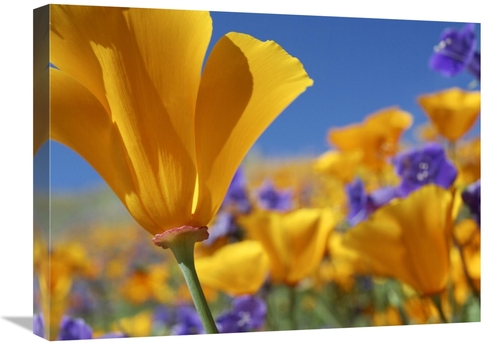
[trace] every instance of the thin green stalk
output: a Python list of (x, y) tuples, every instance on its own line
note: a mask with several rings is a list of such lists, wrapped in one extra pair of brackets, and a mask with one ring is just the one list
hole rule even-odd
[(441, 298), (440, 294), (437, 294), (430, 296), (431, 299), (435, 305), (438, 311), (442, 321), (446, 323), (449, 323), (449, 321), (446, 316), (443, 309), (442, 305)]
[(273, 298), (273, 287), (269, 285), (268, 289), (269, 289), (265, 295), (265, 297), (267, 308), (266, 322), (267, 324), (267, 330), (273, 331), (274, 330), (278, 330), (276, 321), (275, 320), (275, 298)]
[(171, 247), (171, 248), (183, 274), (193, 300), (196, 309), (200, 317), (203, 326), (207, 334), (212, 334), (219, 333), (200, 284), (195, 268), (194, 261), (194, 243), (187, 243), (184, 245), (176, 245)]
[(289, 312), (290, 320), (290, 325), (292, 330), (297, 330), (296, 310), (297, 300), (297, 292), (294, 285), (288, 287), (289, 291), (289, 298), (290, 302), (289, 306), (290, 308)]

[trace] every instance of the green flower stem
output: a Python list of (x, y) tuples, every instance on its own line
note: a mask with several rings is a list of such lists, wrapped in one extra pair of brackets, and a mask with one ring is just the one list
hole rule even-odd
[(435, 295), (430, 296), (431, 299), (435, 305), (443, 322), (445, 323), (449, 323), (449, 321), (445, 315), (444, 311), (442, 307), (441, 297), (440, 294), (433, 294)]
[(200, 284), (195, 268), (194, 261), (194, 242), (187, 241), (182, 243), (179, 243), (170, 247), (178, 263), (183, 274), (193, 300), (196, 309), (200, 317), (203, 326), (207, 334), (212, 334), (219, 333)]
[(297, 321), (296, 317), (297, 299), (297, 293), (296, 289), (294, 285), (288, 287), (289, 295), (289, 305), (290, 311), (289, 309), (290, 324), (291, 330), (297, 330)]

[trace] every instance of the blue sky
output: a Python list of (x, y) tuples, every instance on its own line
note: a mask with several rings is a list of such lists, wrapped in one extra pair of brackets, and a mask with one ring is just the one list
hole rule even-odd
[[(467, 89), (474, 78), (467, 73), (451, 78), (446, 78), (428, 68), (428, 60), (443, 30), (448, 27), (460, 29), (464, 23), (330, 17), (314, 16), (212, 12), (213, 24), (212, 41), (208, 51), (219, 38), (229, 31), (243, 32), (262, 40), (274, 40), (292, 55), (300, 59), (315, 84), (293, 102), (266, 131), (254, 146), (265, 156), (288, 156), (308, 154), (319, 154), (327, 150), (326, 134), (329, 128), (341, 126), (360, 121), (368, 114), (389, 106), (398, 106), (414, 115), (414, 126), (425, 122), (426, 118), (416, 102), (417, 95), (434, 92), (456, 86)], [(51, 182), (54, 190), (78, 189), (104, 184), (98, 174), (80, 157), (65, 147), (51, 143)], [(412, 129), (405, 134), (405, 140), (412, 140)], [(471, 133), (479, 134), (479, 122)], [(480, 26), (476, 25), (476, 36), (480, 36)]]

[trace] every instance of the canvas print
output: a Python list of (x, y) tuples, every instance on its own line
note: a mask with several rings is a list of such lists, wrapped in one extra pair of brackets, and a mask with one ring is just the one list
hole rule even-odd
[(141, 8), (65, 5), (47, 5), (33, 11), (33, 84), (34, 240), (33, 333), (49, 340), (68, 340), (361, 327), (422, 325), (480, 321), (481, 273), (480, 256), (480, 23), (441, 22)]

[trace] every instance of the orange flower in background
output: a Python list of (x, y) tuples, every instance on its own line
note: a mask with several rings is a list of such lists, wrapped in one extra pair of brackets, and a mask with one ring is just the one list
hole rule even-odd
[(151, 335), (153, 323), (153, 316), (151, 311), (146, 310), (129, 317), (124, 317), (116, 321), (112, 326), (112, 331), (121, 333), (122, 331), (126, 334), (131, 337), (146, 337)]
[(429, 141), (434, 142), (438, 141), (439, 137), (439, 133), (434, 125), (430, 122), (425, 122), (427, 123), (422, 124), (415, 128), (414, 134), (417, 140), (425, 142)]
[(352, 182), (356, 174), (363, 157), (363, 152), (361, 151), (344, 152), (338, 151), (328, 151), (318, 157), (314, 165), (316, 171), (329, 175), (340, 180), (341, 182), (346, 183)]
[(419, 296), (411, 296), (404, 301), (404, 308), (403, 306), (405, 312), (411, 320), (412, 323), (420, 324), (437, 323), (441, 322), (440, 316), (436, 307), (432, 300), (427, 298), (422, 298)]
[(390, 306), (385, 309), (386, 310), (375, 312), (372, 322), (374, 326), (394, 326), (403, 324), (400, 314), (396, 306)]
[(413, 123), (413, 117), (408, 113), (396, 107), (390, 107), (369, 115), (365, 118), (363, 122), (339, 128), (331, 129), (328, 135), (329, 142), (343, 152), (348, 151), (350, 152), (362, 150), (363, 154), (363, 163), (372, 168), (377, 170), (383, 167), (386, 163), (387, 158), (394, 156), (398, 150), (399, 141), (404, 131), (408, 129)]
[[(468, 218), (461, 221), (455, 225), (453, 233), (455, 241), (460, 248), (461, 255), (457, 255), (455, 259), (455, 264), (462, 267), (457, 267), (457, 277), (462, 277), (462, 282), (468, 285), (473, 284), (467, 290), (471, 288), (478, 292), (480, 291), (481, 271), (481, 257), (480, 253), (481, 241), (481, 233), (476, 221), (470, 218)], [(470, 278), (470, 283), (465, 280)]]
[(236, 296), (248, 294), (255, 294), (263, 284), (269, 272), (269, 260), (262, 246), (258, 241), (244, 240), (244, 241), (226, 245), (218, 250), (212, 255), (198, 258), (196, 262), (196, 268), (202, 286), (218, 290), (232, 296)]
[(371, 217), (352, 228), (345, 234), (344, 245), (358, 252), (374, 275), (395, 278), (407, 284), (422, 295), (431, 295), (439, 293), (445, 290), (449, 279), (451, 235), (454, 206), (452, 193), (434, 185), (425, 185), (405, 198), (382, 207), (373, 213)]
[(320, 269), (320, 274), (325, 281), (333, 281), (347, 291), (352, 290), (356, 283), (355, 276), (359, 274), (363, 274), (367, 273), (365, 265), (361, 259), (360, 254), (356, 251), (346, 247), (343, 243), (344, 234), (333, 230), (329, 237), (327, 246), (329, 257), (329, 261), (324, 264)]
[(456, 157), (455, 161), (459, 172), (457, 178), (456, 185), (459, 186), (464, 187), (469, 185), (480, 179), (481, 175), (481, 141), (479, 137), (476, 137), (469, 140), (464, 140), (460, 142), (456, 149)]
[(48, 251), (49, 245), (38, 240), (34, 244), (34, 273), (38, 280), (38, 285), (40, 289), (41, 307), (45, 322), (45, 333), (50, 340), (55, 340), (59, 331), (60, 322), (63, 316), (70, 304), (70, 294), (75, 278), (79, 277), (94, 278), (93, 265), (84, 247), (78, 243), (53, 244), (52, 249)]
[(122, 286), (121, 291), (126, 300), (134, 304), (142, 304), (149, 300), (155, 300), (164, 303), (171, 301), (172, 291), (168, 284), (169, 275), (163, 264), (154, 264), (156, 265), (151, 265), (147, 268), (139, 268), (132, 272)]
[(464, 136), (473, 126), (480, 114), (481, 100), (480, 91), (466, 91), (456, 87), (434, 93), (423, 95), (418, 98), (418, 103), (422, 108), (439, 133), (441, 135), (449, 141), (454, 142)]
[(308, 209), (304, 208), (287, 213), (282, 213), (266, 211), (259, 211), (239, 219), (240, 224), (248, 234), (249, 238), (259, 241), (262, 245), (270, 260), (270, 273), (272, 281), (293, 286), (314, 272), (325, 254), (328, 236), (340, 219), (338, 215), (328, 208), (322, 209)]
[[(153, 235), (184, 226), (205, 227), (213, 217), (221, 204), (234, 173), (249, 149), (264, 130), (288, 105), (312, 83), (299, 60), (292, 57), (273, 41), (262, 42), (248, 35), (230, 32), (216, 43), (201, 72), (212, 31), (211, 18), (209, 12), (82, 6), (50, 5), (50, 60), (57, 68), (50, 68), (50, 138), (70, 147), (88, 161), (109, 185), (139, 224)], [(35, 125), (35, 143), (39, 145), (48, 137), (47, 128)], [(42, 92), (35, 87), (35, 94)]]

